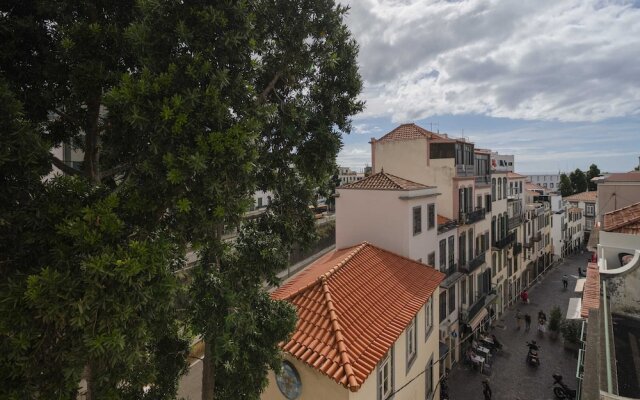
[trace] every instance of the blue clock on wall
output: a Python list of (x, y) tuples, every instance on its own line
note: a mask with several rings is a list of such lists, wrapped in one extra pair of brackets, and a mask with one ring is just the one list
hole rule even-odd
[(284, 361), (280, 373), (276, 375), (276, 379), (277, 385), (282, 394), (289, 400), (295, 400), (301, 395), (301, 382), (299, 374), (293, 365), (289, 361)]

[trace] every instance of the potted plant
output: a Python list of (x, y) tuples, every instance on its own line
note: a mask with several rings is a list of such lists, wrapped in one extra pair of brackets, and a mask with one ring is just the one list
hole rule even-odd
[(560, 326), (560, 330), (562, 334), (564, 341), (564, 345), (565, 349), (577, 355), (578, 351), (580, 347), (580, 339), (581, 325), (580, 321), (576, 320), (564, 320)]
[(562, 317), (562, 313), (559, 307), (557, 305), (551, 309), (548, 327), (550, 332), (550, 336), (553, 340), (557, 340), (559, 334)]

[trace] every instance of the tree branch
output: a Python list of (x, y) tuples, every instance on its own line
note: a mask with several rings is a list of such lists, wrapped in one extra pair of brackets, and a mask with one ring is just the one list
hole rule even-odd
[(277, 82), (282, 76), (282, 72), (277, 72), (275, 76), (272, 79), (267, 86), (262, 92), (260, 95), (259, 100), (259, 104), (263, 104), (267, 101), (267, 97), (271, 91), (273, 91)]
[(53, 165), (59, 169), (64, 173), (70, 175), (84, 175), (82, 171), (76, 169), (71, 167), (58, 158), (52, 154), (50, 154), (50, 159)]
[(125, 170), (129, 167), (129, 164), (124, 163), (126, 164), (119, 165), (115, 167), (111, 168), (100, 173), (100, 179), (106, 178), (119, 173)]
[(60, 117), (77, 126), (81, 126), (80, 122), (76, 119), (72, 117), (66, 113), (62, 111), (56, 109), (52, 110), (52, 111)]

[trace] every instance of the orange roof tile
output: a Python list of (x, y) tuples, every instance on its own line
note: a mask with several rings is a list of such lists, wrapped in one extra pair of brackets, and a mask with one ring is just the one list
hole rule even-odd
[(572, 207), (568, 209), (568, 212), (571, 213), (578, 213), (584, 211), (581, 208), (577, 207)]
[(581, 318), (588, 318), (589, 310), (592, 309), (599, 309), (600, 301), (600, 284), (599, 271), (597, 263), (588, 263), (587, 270), (586, 279), (583, 292), (583, 296), (581, 310)]
[(582, 201), (583, 202), (593, 202), (597, 201), (597, 191), (586, 191), (588, 192), (583, 192), (571, 195), (563, 198), (564, 200), (578, 202)]
[(360, 245), (335, 251), (324, 256), (272, 293), (272, 298), (287, 300), (296, 307), (298, 316), (295, 332), (290, 340), (282, 345), (283, 350), (353, 391), (357, 391), (379, 362), (423, 305), (427, 302), (444, 278), (443, 274), (423, 264), (395, 254), (364, 242)]
[(447, 139), (442, 136), (433, 132), (427, 130), (419, 126), (414, 123), (409, 123), (407, 124), (403, 124), (397, 127), (379, 139), (378, 141), (408, 140), (416, 139), (420, 138), (437, 139)]
[(525, 184), (525, 188), (528, 190), (532, 190), (534, 191), (541, 190), (546, 191), (547, 189), (541, 186), (530, 182), (526, 182)]
[(603, 230), (609, 232), (626, 233), (640, 235), (640, 202), (639, 202), (605, 214), (603, 218)]
[(349, 183), (339, 187), (339, 189), (350, 189), (373, 190), (417, 190), (431, 188), (433, 187), (425, 185), (401, 178), (391, 174), (385, 173), (383, 169), (382, 171), (355, 182)]
[(438, 214), (437, 217), (437, 224), (439, 225), (443, 225), (451, 221), (453, 221), (452, 220), (448, 218)]
[(527, 178), (527, 176), (523, 175), (513, 172), (508, 172), (507, 174), (507, 178), (512, 179), (520, 179)]
[(605, 182), (636, 182), (640, 181), (640, 172), (636, 171), (631, 171), (624, 173), (614, 173), (607, 176), (602, 180)]

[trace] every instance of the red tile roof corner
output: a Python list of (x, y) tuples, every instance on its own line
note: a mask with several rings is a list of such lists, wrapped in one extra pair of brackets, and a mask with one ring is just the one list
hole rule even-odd
[(376, 141), (408, 140), (421, 138), (436, 139), (445, 139), (444, 136), (435, 133), (427, 130), (421, 127), (414, 123), (408, 123), (400, 125)]
[(586, 279), (584, 287), (581, 311), (581, 318), (588, 318), (589, 311), (592, 309), (599, 309), (600, 301), (600, 284), (599, 269), (597, 263), (593, 263), (589, 262), (587, 268)]
[(633, 234), (640, 234), (640, 209), (640, 202), (604, 214), (603, 219), (603, 230), (609, 232), (615, 232)]
[(380, 172), (369, 176), (360, 180), (340, 186), (338, 189), (350, 189), (373, 190), (418, 190), (422, 189), (435, 188), (435, 186), (428, 186), (415, 182), (387, 173), (383, 170)]
[(335, 251), (319, 259), (271, 294), (273, 298), (290, 301), (296, 308), (298, 316), (295, 332), (288, 342), (281, 344), (283, 350), (353, 392), (357, 391), (375, 369), (377, 364), (406, 328), (408, 324), (432, 295), (444, 278), (443, 274), (428, 266), (363, 242), (359, 245)]

